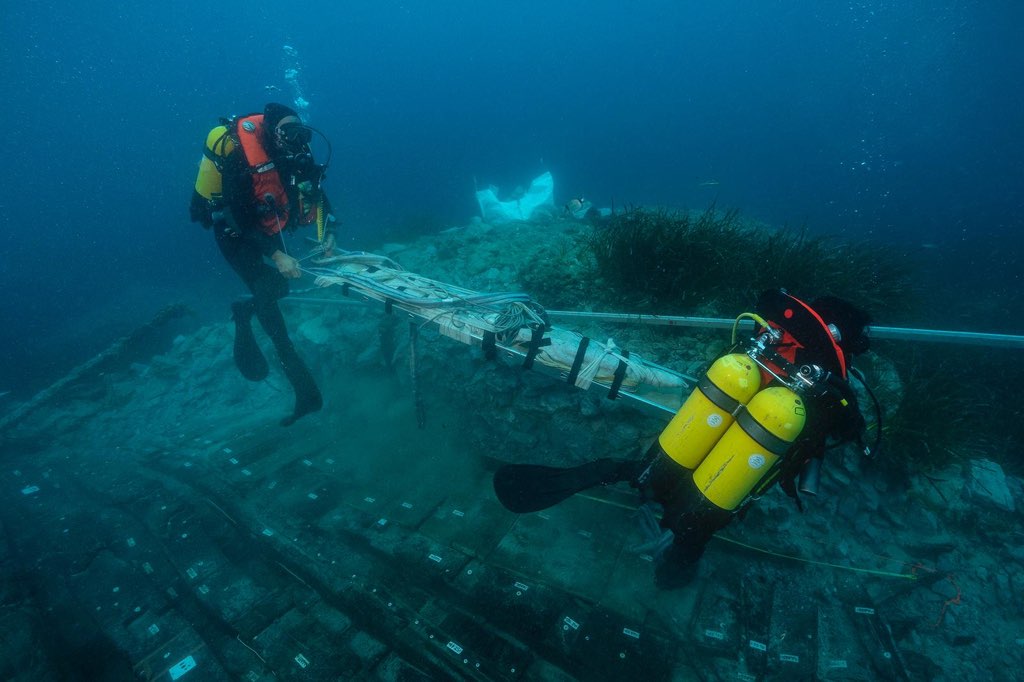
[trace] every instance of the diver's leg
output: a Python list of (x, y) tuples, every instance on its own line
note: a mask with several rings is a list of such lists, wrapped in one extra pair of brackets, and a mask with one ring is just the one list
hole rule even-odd
[[(252, 331), (251, 319), (255, 311), (255, 298), (237, 300), (232, 305), (232, 318), (235, 324), (233, 355), (235, 363), (242, 375), (250, 381), (262, 381), (269, 373), (269, 367)], [(262, 275), (261, 270), (265, 267), (258, 251), (240, 240), (226, 235), (221, 231), (215, 230), (216, 242), (225, 259), (252, 292), (254, 288), (253, 283)]]
[(316, 384), (311, 372), (299, 356), (288, 334), (284, 320), (276, 299), (257, 303), (255, 314), (274, 345), (286, 376), (294, 389), (296, 398), (293, 414), (281, 421), (282, 425), (289, 426), (304, 415), (320, 410), (323, 404), (322, 395)]
[(517, 513), (535, 512), (548, 508), (584, 490), (600, 485), (608, 485), (633, 479), (636, 471), (636, 461), (603, 458), (572, 467), (566, 468), (527, 464), (508, 464), (501, 467), (495, 472), (493, 480), (494, 488), (500, 502), (508, 509)]
[(233, 353), (235, 363), (245, 379), (255, 382), (261, 381), (269, 375), (269, 366), (261, 350), (253, 332), (251, 324), (251, 319), (254, 313), (254, 305), (251, 299), (246, 299), (233, 302), (231, 306), (232, 310), (232, 318), (235, 324), (235, 331)]
[(674, 539), (671, 546), (665, 551), (656, 567), (655, 575), (657, 585), (663, 589), (674, 589), (686, 585), (696, 573), (697, 564), (714, 534), (732, 521), (733, 514), (714, 505), (701, 493), (693, 482), (692, 476), (688, 476), (674, 491), (670, 499), (659, 500), (665, 509), (660, 526), (673, 532)]
[(256, 247), (240, 239), (215, 231), (217, 242), (226, 259), (253, 294), (251, 301), (238, 301), (232, 307), (236, 324), (236, 340), (251, 338), (255, 351), (260, 352), (252, 334), (250, 320), (254, 313), (273, 343), (285, 374), (295, 391), (296, 399), (293, 414), (281, 421), (286, 427), (303, 416), (322, 408), (322, 396), (311, 373), (298, 355), (289, 337), (285, 323), (277, 301), (288, 293), (288, 282), (276, 269), (267, 264)]
[(671, 499), (674, 490), (684, 481), (692, 477), (692, 472), (688, 469), (675, 461), (661, 449), (658, 439), (654, 441), (642, 459), (637, 461), (635, 467), (635, 475), (630, 481), (630, 485), (639, 490), (644, 500), (653, 500), (660, 503), (667, 499)]

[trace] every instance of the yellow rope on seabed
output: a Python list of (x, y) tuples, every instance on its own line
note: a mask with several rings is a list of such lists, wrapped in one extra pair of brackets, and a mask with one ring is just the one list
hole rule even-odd
[[(752, 545), (730, 538), (716, 535), (712, 538), (776, 557), (814, 565), (839, 569), (866, 574), (888, 577), (917, 580), (917, 576), (912, 573), (908, 574), (847, 566), (828, 562), (813, 560), (777, 552)], [(575, 496), (632, 511), (636, 511), (636, 507), (586, 494), (579, 494)]]
[(715, 535), (714, 538), (755, 551), (778, 557), (809, 564), (886, 577), (902, 578), (912, 580), (916, 580), (917, 576), (911, 573), (907, 574), (846, 566), (838, 564), (820, 561), (784, 554), (747, 544), (734, 539)]

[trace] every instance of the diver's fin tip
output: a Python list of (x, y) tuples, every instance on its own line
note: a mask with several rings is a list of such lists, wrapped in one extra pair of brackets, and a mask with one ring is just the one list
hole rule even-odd
[(581, 491), (600, 485), (619, 481), (618, 473), (623, 464), (622, 460), (600, 459), (574, 467), (561, 468), (527, 464), (505, 464), (494, 473), (493, 482), (496, 495), (505, 508), (516, 513), (526, 513), (540, 511), (551, 507)]
[(269, 366), (257, 342), (251, 326), (252, 306), (242, 302), (236, 302), (231, 305), (235, 325), (235, 333), (233, 355), (236, 366), (244, 378), (250, 381), (257, 382), (266, 379), (269, 374)]

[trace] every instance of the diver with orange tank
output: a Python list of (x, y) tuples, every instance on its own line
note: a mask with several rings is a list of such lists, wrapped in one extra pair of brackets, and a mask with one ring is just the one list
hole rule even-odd
[(735, 343), (715, 361), (662, 433), (640, 460), (600, 459), (571, 469), (515, 464), (502, 466), (494, 476), (495, 491), (505, 507), (519, 513), (541, 510), (587, 488), (627, 481), (642, 494), (641, 519), (651, 540), (641, 548), (656, 557), (656, 583), (665, 590), (687, 584), (710, 538), (776, 481), (799, 504), (797, 489), (813, 493), (826, 448), (855, 440), (868, 455), (878, 444), (864, 445), (865, 421), (848, 378), (859, 375), (849, 366), (853, 357), (868, 351), (868, 314), (848, 302), (831, 296), (819, 298), (808, 304), (782, 290), (763, 292), (756, 305), (757, 313), (745, 313), (736, 319), (753, 318), (758, 330), (746, 343)]

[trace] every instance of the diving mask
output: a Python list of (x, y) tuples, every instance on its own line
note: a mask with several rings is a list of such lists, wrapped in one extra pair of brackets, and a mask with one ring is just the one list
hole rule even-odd
[(292, 151), (299, 151), (305, 148), (310, 142), (312, 138), (312, 132), (310, 128), (298, 122), (285, 123), (275, 128), (275, 143), (279, 148)]

